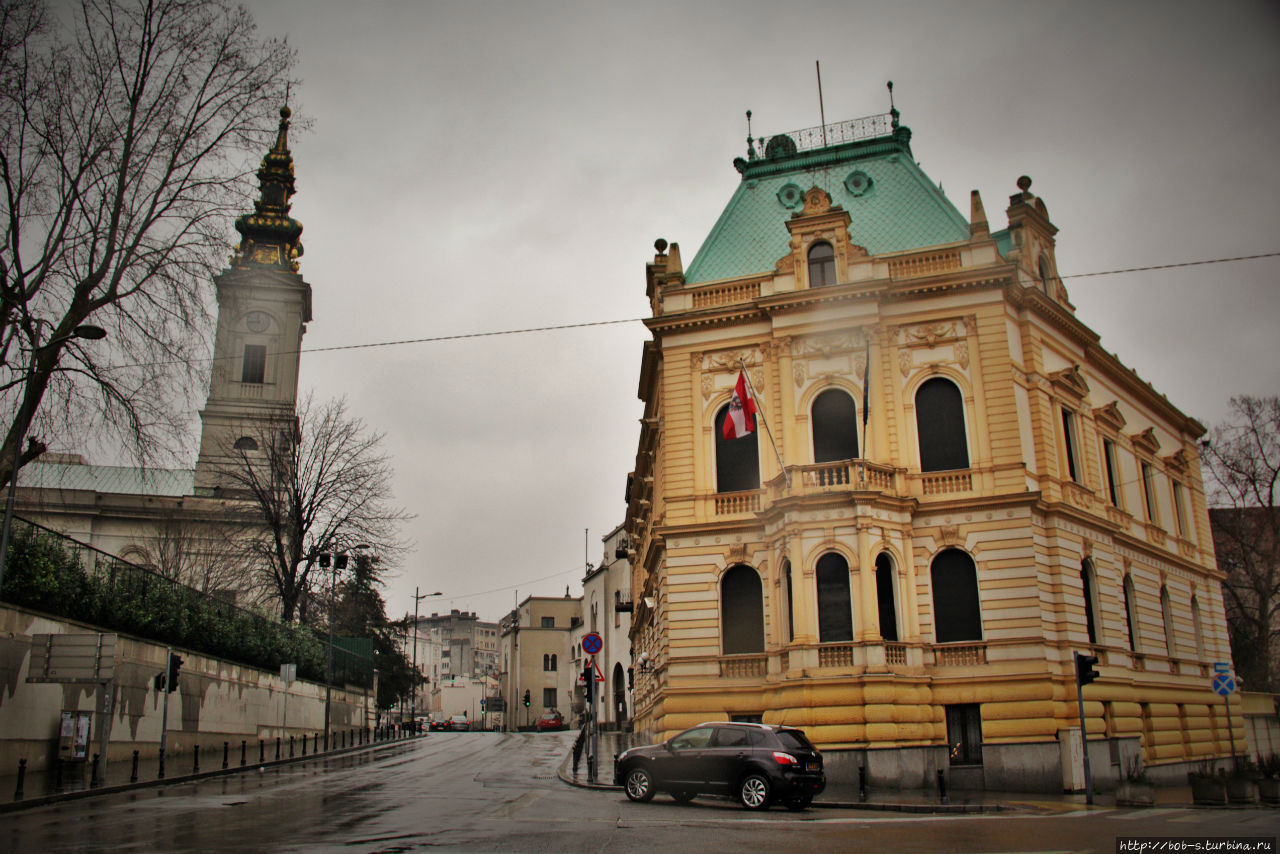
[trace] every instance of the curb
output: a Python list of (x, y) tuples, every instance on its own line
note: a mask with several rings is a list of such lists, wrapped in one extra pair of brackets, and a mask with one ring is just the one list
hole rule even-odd
[(416, 736), (338, 749), (321, 753), (269, 761), (248, 763), (226, 768), (219, 768), (194, 774), (185, 774), (129, 783), (108, 785), (36, 796), (0, 803), (0, 815), (40, 806), (163, 786), (183, 784), (262, 769), (275, 768), (323, 759), (342, 757), (405, 743), (411, 743), (427, 735), (424, 733)]

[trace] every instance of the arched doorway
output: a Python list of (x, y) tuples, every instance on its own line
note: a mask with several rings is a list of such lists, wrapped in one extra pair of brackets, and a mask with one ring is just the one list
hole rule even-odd
[(628, 709), (626, 699), (626, 675), (621, 663), (615, 662), (611, 675), (612, 691), (612, 702), (611, 713), (605, 720), (613, 719), (616, 724), (617, 728), (620, 732), (625, 729), (628, 718)]

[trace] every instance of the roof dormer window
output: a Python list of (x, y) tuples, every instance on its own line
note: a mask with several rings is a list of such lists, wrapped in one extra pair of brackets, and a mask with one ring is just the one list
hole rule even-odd
[(808, 269), (809, 287), (813, 288), (834, 285), (836, 281), (835, 256), (832, 245), (825, 241), (814, 242), (808, 253)]

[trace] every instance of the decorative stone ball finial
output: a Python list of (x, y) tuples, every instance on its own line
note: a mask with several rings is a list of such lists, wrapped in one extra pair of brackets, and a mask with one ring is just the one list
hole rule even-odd
[(1022, 192), (1028, 192), (1030, 187), (1032, 184), (1032, 179), (1028, 176), (1024, 175), (1017, 178), (1017, 185)]
[(281, 107), (280, 112), (281, 118), (288, 120), (291, 116), (291, 109), (286, 105)]
[(664, 254), (668, 246), (668, 244), (666, 240), (662, 238), (658, 238), (654, 243), (654, 247), (659, 255)]

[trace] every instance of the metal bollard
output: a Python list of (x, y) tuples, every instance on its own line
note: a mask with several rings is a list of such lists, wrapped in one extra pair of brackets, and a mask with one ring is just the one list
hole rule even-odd
[(263, 739), (259, 739), (259, 763), (262, 764), (265, 760), (265, 742)]
[(275, 739), (275, 760), (278, 761), (281, 759), (281, 739), (278, 735)]
[(289, 757), (291, 760), (294, 756), (294, 735), (289, 735)]
[(948, 803), (948, 799), (945, 776), (943, 769), (938, 769), (937, 774), (939, 795), (941, 803), (945, 804)]
[(158, 779), (164, 779), (165, 775), (165, 748), (160, 748), (158, 755), (159, 759), (158, 774)]
[(859, 766), (859, 801), (865, 801), (867, 797), (866, 782), (866, 777), (865, 766)]
[(22, 800), (24, 793), (24, 782), (27, 763), (27, 758), (21, 758), (19, 762), (16, 786), (14, 796), (14, 800)]
[(224, 749), (223, 755), (222, 768), (224, 769), (228, 768), (229, 762), (228, 763), (229, 746), (229, 742), (224, 741), (223, 745)]
[(135, 784), (138, 780), (139, 754), (139, 750), (134, 750), (132, 753), (132, 762), (130, 782)]
[(90, 788), (96, 788), (99, 784), (99, 775), (100, 755), (97, 753), (93, 753), (91, 764)]
[(304, 734), (301, 739), (301, 756), (306, 758), (307, 754), (308, 739)]
[(240, 766), (246, 766), (246, 740), (242, 739), (241, 745), (241, 749)]
[[(313, 749), (313, 753), (320, 753), (320, 734), (315, 732), (314, 736)], [(326, 742), (327, 740), (327, 733), (326, 735)]]
[(195, 744), (193, 747), (193, 774), (199, 774), (199, 745)]

